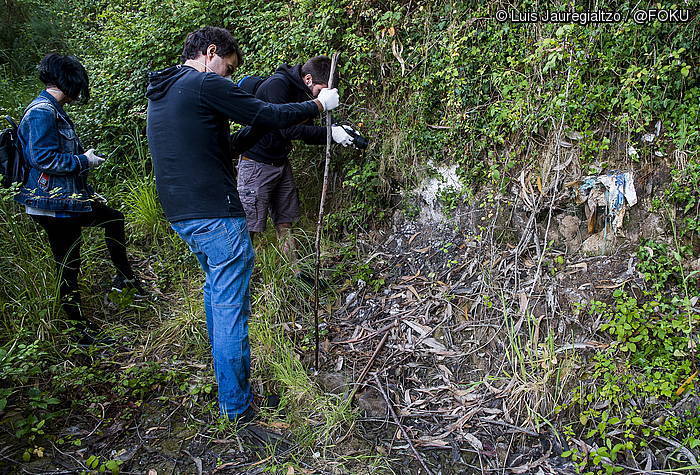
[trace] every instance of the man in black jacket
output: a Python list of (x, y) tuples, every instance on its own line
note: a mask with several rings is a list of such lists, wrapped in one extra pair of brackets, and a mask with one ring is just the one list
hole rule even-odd
[[(226, 29), (205, 26), (187, 36), (182, 56), (183, 64), (150, 74), (147, 92), (148, 104), (147, 134), (155, 172), (157, 191), (167, 219), (196, 256), (206, 275), (204, 298), (207, 325), (218, 385), (220, 413), (235, 420), (248, 419), (252, 395), (249, 381), (250, 367), (250, 349), (248, 339), (248, 319), (250, 312), (249, 282), (252, 272), (254, 253), (246, 226), (245, 215), (234, 184), (232, 159), (229, 148), (229, 120), (253, 126), (253, 130), (292, 126), (337, 106), (339, 101), (336, 90), (323, 89), (316, 100), (284, 105), (266, 103), (244, 92), (228, 79), (243, 58), (236, 41)], [(254, 134), (239, 138), (244, 142), (254, 140)]]
[[(291, 140), (301, 140), (308, 144), (326, 144), (327, 128), (304, 122), (287, 128), (271, 130), (241, 157), (238, 167), (238, 191), (247, 219), (249, 232), (255, 233), (264, 231), (269, 210), (279, 238), (283, 243), (283, 250), (290, 259), (294, 258), (294, 242), (289, 233), (292, 224), (299, 219), (299, 198), (288, 157), (292, 147)], [(327, 56), (315, 56), (302, 65), (290, 66), (286, 64), (280, 66), (274, 74), (259, 84), (255, 90), (255, 98), (273, 103), (303, 102), (316, 97), (327, 86), (330, 75), (331, 61)], [(347, 147), (354, 139), (340, 126), (332, 126), (333, 141)], [(336, 73), (333, 84), (337, 85), (338, 78)], [(245, 78), (240, 85), (245, 89)]]

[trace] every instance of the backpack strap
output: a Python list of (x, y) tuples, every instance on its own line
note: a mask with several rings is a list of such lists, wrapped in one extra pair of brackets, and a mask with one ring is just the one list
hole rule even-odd
[(11, 128), (16, 129), (18, 128), (18, 126), (16, 122), (11, 118), (12, 117), (8, 115), (4, 117), (4, 120), (8, 122)]
[(245, 81), (250, 77), (251, 77), (250, 75), (246, 75), (239, 80), (237, 84), (237, 87), (241, 88)]

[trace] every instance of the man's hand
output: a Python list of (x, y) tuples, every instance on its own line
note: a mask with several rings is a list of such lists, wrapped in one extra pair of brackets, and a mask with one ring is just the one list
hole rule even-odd
[(329, 111), (335, 108), (339, 105), (339, 96), (336, 88), (332, 88), (334, 89), (322, 88), (316, 100), (320, 104), (324, 111)]
[(90, 169), (95, 168), (99, 166), (106, 161), (105, 160), (105, 159), (99, 156), (95, 151), (95, 149), (89, 149), (85, 154), (88, 160), (89, 167)]
[(352, 136), (348, 134), (345, 130), (343, 126), (332, 126), (332, 137), (334, 142), (340, 144), (345, 147), (352, 144), (353, 140)]
[(332, 136), (334, 141), (345, 146), (351, 145), (357, 149), (364, 150), (368, 147), (369, 141), (365, 138), (356, 130), (352, 127), (348, 125), (334, 125), (332, 128)]

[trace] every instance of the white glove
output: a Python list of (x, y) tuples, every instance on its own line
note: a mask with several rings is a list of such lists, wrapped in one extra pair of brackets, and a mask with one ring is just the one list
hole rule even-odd
[(352, 136), (349, 135), (342, 126), (332, 126), (332, 138), (334, 142), (340, 144), (345, 147), (352, 144), (353, 140)]
[(325, 111), (329, 111), (335, 108), (339, 105), (339, 96), (336, 88), (332, 88), (334, 89), (323, 88), (320, 92), (316, 99), (320, 102), (324, 110)]
[(88, 160), (89, 168), (91, 169), (99, 166), (106, 161), (105, 160), (105, 159), (99, 156), (95, 153), (95, 149), (89, 149), (85, 154)]

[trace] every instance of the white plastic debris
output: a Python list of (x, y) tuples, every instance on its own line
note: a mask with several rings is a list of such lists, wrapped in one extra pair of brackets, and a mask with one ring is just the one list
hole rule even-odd
[(588, 176), (583, 178), (579, 188), (577, 202), (586, 204), (586, 213), (589, 220), (589, 229), (591, 229), (590, 221), (595, 217), (598, 205), (606, 208), (606, 219), (611, 225), (613, 232), (618, 232), (621, 228), (627, 208), (634, 206), (638, 200), (634, 183), (634, 178), (632, 172), (624, 172), (595, 176)]

